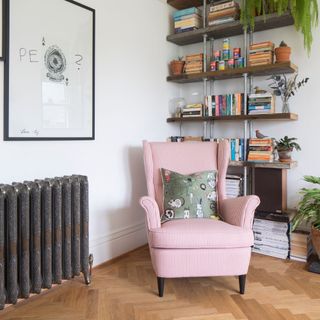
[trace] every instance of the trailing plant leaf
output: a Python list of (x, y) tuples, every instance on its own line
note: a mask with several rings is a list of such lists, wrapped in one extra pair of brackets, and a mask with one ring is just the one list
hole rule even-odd
[(241, 15), (240, 19), (244, 29), (246, 30), (249, 28), (254, 31), (255, 19), (256, 14), (260, 15), (261, 14), (265, 17), (267, 5), (267, 13), (275, 11), (280, 15), (289, 10), (293, 17), (295, 26), (297, 31), (302, 33), (304, 37), (304, 46), (309, 55), (310, 53), (313, 40), (312, 33), (312, 29), (318, 25), (318, 0), (270, 0), (266, 1), (260, 0), (241, 0)]

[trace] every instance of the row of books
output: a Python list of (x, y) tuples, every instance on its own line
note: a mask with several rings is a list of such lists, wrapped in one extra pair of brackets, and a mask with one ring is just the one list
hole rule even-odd
[(253, 225), (254, 239), (254, 243), (253, 252), (284, 259), (290, 258), (290, 219), (289, 215), (282, 213), (283, 214), (271, 213), (260, 212), (256, 211)]
[(189, 74), (194, 73), (199, 73), (203, 71), (203, 54), (201, 53), (199, 54), (186, 55), (185, 62), (185, 73)]
[(174, 27), (175, 34), (176, 33), (178, 33), (190, 31), (201, 28), (202, 27), (202, 23), (201, 10), (195, 7), (191, 7), (193, 8), (189, 8), (177, 11), (173, 13)]
[(226, 194), (227, 198), (236, 198), (242, 195), (242, 187), (243, 177), (240, 175), (227, 175), (226, 178)]
[(204, 116), (217, 116), (236, 115), (240, 115), (244, 114), (244, 94), (240, 93), (233, 93), (235, 94), (219, 95), (210, 95), (205, 97), (204, 112)]
[(209, 26), (222, 24), (234, 21), (239, 19), (239, 4), (235, 1), (226, 1), (224, 0), (220, 1), (216, 1), (208, 7), (208, 24)]
[(233, 161), (245, 161), (246, 156), (245, 155), (244, 149), (245, 145), (245, 140), (242, 138), (216, 138), (211, 140), (215, 141), (218, 142), (218, 143), (225, 140), (228, 140), (230, 144), (230, 160)]
[(256, 138), (251, 138), (253, 139), (249, 139), (249, 150), (248, 154), (247, 161), (260, 162), (273, 162), (274, 160), (274, 144), (273, 139), (269, 138), (260, 139)]
[(273, 94), (268, 92), (266, 93), (249, 94), (248, 99), (248, 114), (250, 115), (257, 114), (270, 114), (275, 112), (275, 99)]
[(249, 46), (249, 58), (248, 65), (251, 66), (257, 66), (261, 65), (272, 64), (274, 60), (274, 45), (275, 44), (270, 41), (265, 41), (267, 42), (256, 43)]

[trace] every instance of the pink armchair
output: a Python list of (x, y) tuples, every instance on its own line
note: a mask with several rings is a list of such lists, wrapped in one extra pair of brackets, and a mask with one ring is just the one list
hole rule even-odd
[[(232, 199), (225, 199), (225, 180), (230, 156), (229, 145), (226, 141), (219, 144), (212, 142), (186, 142), (182, 143), (160, 142), (144, 142), (144, 158), (148, 195), (140, 199), (140, 204), (145, 209), (147, 232), (152, 264), (158, 279), (159, 297), (163, 296), (165, 278), (221, 276), (239, 276), (240, 293), (243, 294), (245, 289), (245, 282), (251, 255), (251, 247), (254, 241), (252, 227), (254, 212), (260, 201), (257, 196), (249, 196)], [(161, 225), (160, 220), (160, 213), (163, 209), (163, 191), (160, 171), (161, 167), (184, 174), (189, 174), (209, 170), (218, 170), (218, 201), (219, 213), (223, 220), (219, 221), (211, 219), (178, 219), (167, 222)]]

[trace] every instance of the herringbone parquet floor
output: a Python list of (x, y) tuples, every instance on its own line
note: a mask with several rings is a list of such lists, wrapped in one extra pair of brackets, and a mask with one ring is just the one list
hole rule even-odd
[(149, 256), (148, 249), (144, 247), (124, 257), (113, 264), (100, 267), (94, 270), (93, 283), (88, 287), (83, 284), (82, 278), (68, 282), (46, 294), (17, 307), (9, 308), (0, 315), (0, 319), (7, 320), (37, 320), (41, 319), (56, 320), (64, 319), (77, 320), (87, 319), (102, 320), (167, 320), (171, 319), (180, 320), (223, 320), (246, 319), (254, 320), (299, 319), (320, 319), (320, 275), (313, 274), (306, 271), (303, 263), (285, 261), (260, 255), (253, 255), (247, 280), (246, 295), (238, 295), (238, 279), (234, 277), (177, 279), (166, 280), (165, 294), (164, 298), (158, 298), (157, 293), (156, 278), (153, 272)]

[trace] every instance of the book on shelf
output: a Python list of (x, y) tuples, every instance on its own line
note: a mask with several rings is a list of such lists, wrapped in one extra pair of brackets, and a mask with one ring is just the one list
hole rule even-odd
[(243, 176), (241, 175), (227, 175), (226, 178), (226, 194), (227, 198), (234, 198), (238, 197), (242, 195), (242, 190)]
[(240, 115), (244, 114), (244, 95), (241, 93), (232, 93), (234, 94), (220, 95), (213, 95), (205, 97), (205, 107), (204, 114), (207, 116), (215, 116)]
[(260, 93), (258, 94), (249, 94), (248, 99), (248, 114), (270, 114), (275, 112), (275, 98), (273, 94), (269, 93)]
[(192, 73), (199, 73), (203, 71), (203, 54), (201, 53), (199, 54), (195, 54), (187, 55), (185, 59), (185, 65), (184, 69), (185, 73), (189, 74)]
[(248, 65), (251, 66), (255, 66), (268, 64), (272, 64), (274, 59), (274, 44), (269, 41), (265, 41), (267, 42), (256, 43), (249, 46), (249, 54)]
[(273, 162), (274, 160), (274, 153), (273, 140), (270, 138), (259, 139), (257, 138), (252, 138), (250, 139), (249, 140), (249, 150), (248, 154), (247, 161), (260, 162)]
[(180, 33), (184, 32), (193, 31), (198, 29), (200, 28), (194, 27), (189, 27), (185, 28), (179, 28), (175, 29), (175, 33)]
[(214, 25), (216, 25), (232, 21), (238, 20), (240, 11), (239, 8), (239, 4), (235, 1), (226, 1), (222, 3), (216, 3), (216, 2), (209, 6), (207, 17), (208, 24), (209, 26)]
[(185, 118), (190, 117), (202, 117), (203, 115), (203, 105), (201, 104), (189, 104), (183, 108), (181, 112), (181, 116)]
[(174, 18), (175, 23), (176, 22), (185, 20), (193, 18), (195, 18), (199, 20), (203, 19), (202, 18), (201, 16), (195, 13), (193, 14), (182, 16), (181, 16)]
[(245, 161), (245, 155), (244, 151), (245, 141), (243, 138), (216, 138), (212, 140), (215, 141), (218, 143), (226, 140), (229, 142), (230, 148), (230, 160), (233, 161)]
[(200, 16), (202, 15), (202, 13), (200, 9), (196, 7), (190, 7), (192, 8), (188, 8), (181, 10), (175, 11), (173, 14), (173, 18), (175, 19), (183, 16), (187, 16), (189, 15), (196, 14)]
[(254, 219), (253, 227), (254, 237), (254, 243), (253, 252), (257, 253), (271, 256), (283, 259), (286, 259), (290, 257), (290, 223), (293, 216), (290, 214), (283, 213), (263, 212), (256, 211)]

